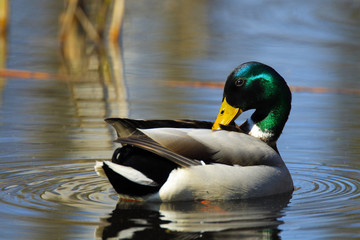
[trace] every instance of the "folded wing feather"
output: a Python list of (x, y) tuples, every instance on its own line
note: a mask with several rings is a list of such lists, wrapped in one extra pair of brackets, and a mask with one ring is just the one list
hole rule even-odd
[(204, 129), (192, 129), (170, 128), (157, 128), (153, 129), (138, 129), (144, 134), (163, 147), (177, 154), (187, 158), (201, 160), (208, 164), (211, 163), (221, 163), (231, 165), (249, 166), (254, 165), (267, 165), (271, 166), (280, 164), (284, 164), (279, 154), (265, 143), (258, 139), (242, 133), (226, 131), (215, 131)]
[[(202, 161), (206, 163), (221, 163), (231, 165), (249, 166), (254, 165), (267, 165), (271, 166), (283, 164), (280, 155), (273, 149), (265, 143), (260, 140), (243, 133), (231, 131), (212, 131), (209, 126), (209, 122), (202, 122), (182, 120), (178, 121), (166, 120), (155, 120), (151, 121), (141, 120), (119, 119), (107, 119), (106, 121), (116, 128), (119, 138), (115, 141), (125, 144), (133, 145), (159, 155), (168, 159), (183, 167), (187, 167), (196, 165), (200, 165)], [(176, 128), (173, 127), (175, 121)]]

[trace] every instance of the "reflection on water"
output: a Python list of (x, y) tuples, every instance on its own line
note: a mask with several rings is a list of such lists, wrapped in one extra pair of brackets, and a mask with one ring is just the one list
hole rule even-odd
[[(240, 201), (216, 202), (189, 202), (167, 203), (156, 204), (154, 203), (132, 203), (120, 201), (110, 217), (103, 220), (110, 224), (96, 230), (96, 236), (104, 238), (117, 237), (121, 239), (131, 238), (136, 239), (167, 239), (171, 238), (180, 239), (211, 239), (216, 232), (216, 238), (226, 238), (233, 237), (245, 239), (252, 239), (256, 238), (267, 239), (279, 239), (279, 231), (278, 226), (283, 222), (277, 219), (283, 216), (282, 210), (288, 203), (291, 195), (285, 195), (261, 199), (256, 199)], [(157, 235), (148, 235), (155, 231)]]
[[(72, 72), (60, 61), (57, 37), (59, 16), (63, 9), (62, 1), (33, 0), (31, 8), (24, 9), (25, 0), (11, 1), (10, 29), (5, 41), (1, 40), (0, 58), (6, 60), (0, 68), (52, 73), (58, 77), (45, 79), (0, 78), (0, 221), (3, 239), (90, 239), (97, 237), (164, 239), (236, 239), (240, 238), (267, 239), (359, 239), (360, 160), (359, 95), (294, 92), (290, 118), (278, 143), (279, 149), (292, 175), (296, 189), (291, 197), (228, 202), (195, 202), (164, 204), (117, 202), (118, 197), (105, 179), (98, 178), (92, 169), (96, 160), (110, 159), (114, 146), (114, 131), (103, 122), (103, 118), (111, 116), (128, 116), (132, 118), (183, 118), (213, 120), (217, 113), (223, 90), (216, 88), (190, 87), (192, 82), (223, 82), (228, 74), (236, 65), (249, 60), (261, 61), (272, 66), (282, 74), (290, 85), (313, 87), (359, 89), (360, 36), (360, 5), (353, 1), (329, 1), (326, 5), (312, 1), (303, 1), (301, 5), (294, 1), (205, 1), (126, 1), (123, 35), (120, 44), (97, 51), (90, 47), (82, 59), (67, 59), (67, 64), (73, 66), (80, 61), (85, 70)], [(191, 84), (169, 87), (168, 81), (186, 82)], [(56, 73), (69, 73), (70, 78), (60, 78)]]

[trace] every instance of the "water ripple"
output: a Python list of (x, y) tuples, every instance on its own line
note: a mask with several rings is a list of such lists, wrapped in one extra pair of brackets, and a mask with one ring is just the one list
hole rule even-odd
[(360, 187), (359, 170), (342, 167), (329, 166), (312, 164), (303, 164), (290, 164), (289, 167), (292, 173), (296, 189), (293, 195), (293, 210), (300, 211), (304, 214), (307, 212), (321, 212), (321, 213), (337, 211), (348, 208), (350, 206), (344, 204), (345, 200), (360, 199)]
[[(30, 210), (40, 212), (56, 212), (62, 214), (64, 208), (70, 210), (66, 214), (77, 215), (81, 212), (82, 215), (86, 215), (90, 217), (96, 216), (112, 209), (115, 204), (117, 199), (117, 195), (105, 179), (100, 178), (93, 172), (93, 162), (89, 163), (84, 163), (45, 166), (37, 169), (13, 169), (9, 172), (1, 173), (1, 179), (6, 174), (6, 184), (0, 188), (1, 202), (14, 207), (19, 211)], [(63, 207), (54, 207), (59, 204)]]
[[(63, 214), (64, 208), (69, 210), (65, 214), (87, 216), (97, 222), (99, 215), (109, 213), (109, 209), (113, 209), (118, 197), (106, 179), (98, 177), (93, 171), (93, 161), (87, 162), (59, 165), (49, 165), (36, 168), (20, 169), (14, 169), (1, 173), (1, 178), (6, 179), (5, 183), (1, 188), (1, 202), (14, 207), (19, 211), (28, 210), (39, 212), (51, 212), (58, 211), (59, 214)], [(324, 215), (336, 211), (344, 211), (359, 207), (340, 204), (338, 203), (360, 198), (359, 188), (360, 184), (358, 170), (341, 167), (299, 163), (292, 163), (288, 165), (293, 177), (296, 188), (288, 210), (289, 214), (301, 215), (308, 214)], [(188, 221), (190, 226), (198, 222), (199, 226), (204, 226), (201, 219), (197, 219), (197, 214), (181, 214), (174, 206), (162, 205), (161, 210), (164, 218), (172, 223), (163, 226), (178, 230), (184, 228), (184, 220)], [(218, 214), (213, 221), (209, 222), (207, 228), (212, 229), (212, 222), (217, 223), (226, 221), (222, 224), (229, 226), (229, 220)], [(236, 213), (242, 216), (243, 210), (237, 209)], [(176, 216), (173, 220), (167, 216)], [(238, 207), (232, 203), (231, 208)], [(58, 205), (64, 206), (59, 209)]]

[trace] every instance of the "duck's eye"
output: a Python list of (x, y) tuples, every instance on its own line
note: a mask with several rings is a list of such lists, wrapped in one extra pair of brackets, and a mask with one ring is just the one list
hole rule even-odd
[(237, 79), (235, 82), (235, 86), (240, 87), (240, 86), (244, 85), (245, 81), (244, 79)]

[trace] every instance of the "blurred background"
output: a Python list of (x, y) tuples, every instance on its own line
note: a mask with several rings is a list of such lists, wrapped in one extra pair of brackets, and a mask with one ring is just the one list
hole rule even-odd
[[(82, 239), (116, 237), (120, 239), (145, 237), (152, 238), (206, 239), (219, 238), (236, 239), (240, 236), (253, 239), (360, 239), (360, 146), (360, 2), (355, 0), (300, 1), (266, 0), (163, 1), (157, 0), (62, 0), (55, 1), (35, 0), (0, 0), (0, 220), (4, 239)], [(278, 147), (293, 176), (296, 189), (291, 199), (269, 204), (267, 209), (263, 210), (264, 203), (222, 204), (221, 208), (234, 213), (230, 220), (218, 211), (204, 227), (209, 211), (193, 203), (186, 205), (135, 206), (117, 203), (117, 196), (106, 180), (98, 177), (92, 170), (95, 160), (109, 159), (116, 146), (113, 142), (116, 133), (102, 121), (107, 117), (123, 117), (147, 119), (194, 119), (214, 121), (223, 95), (221, 85), (235, 66), (248, 61), (258, 61), (272, 66), (286, 79), (293, 92), (292, 112), (283, 133), (278, 142)], [(238, 119), (239, 124), (252, 113), (245, 113)]]

